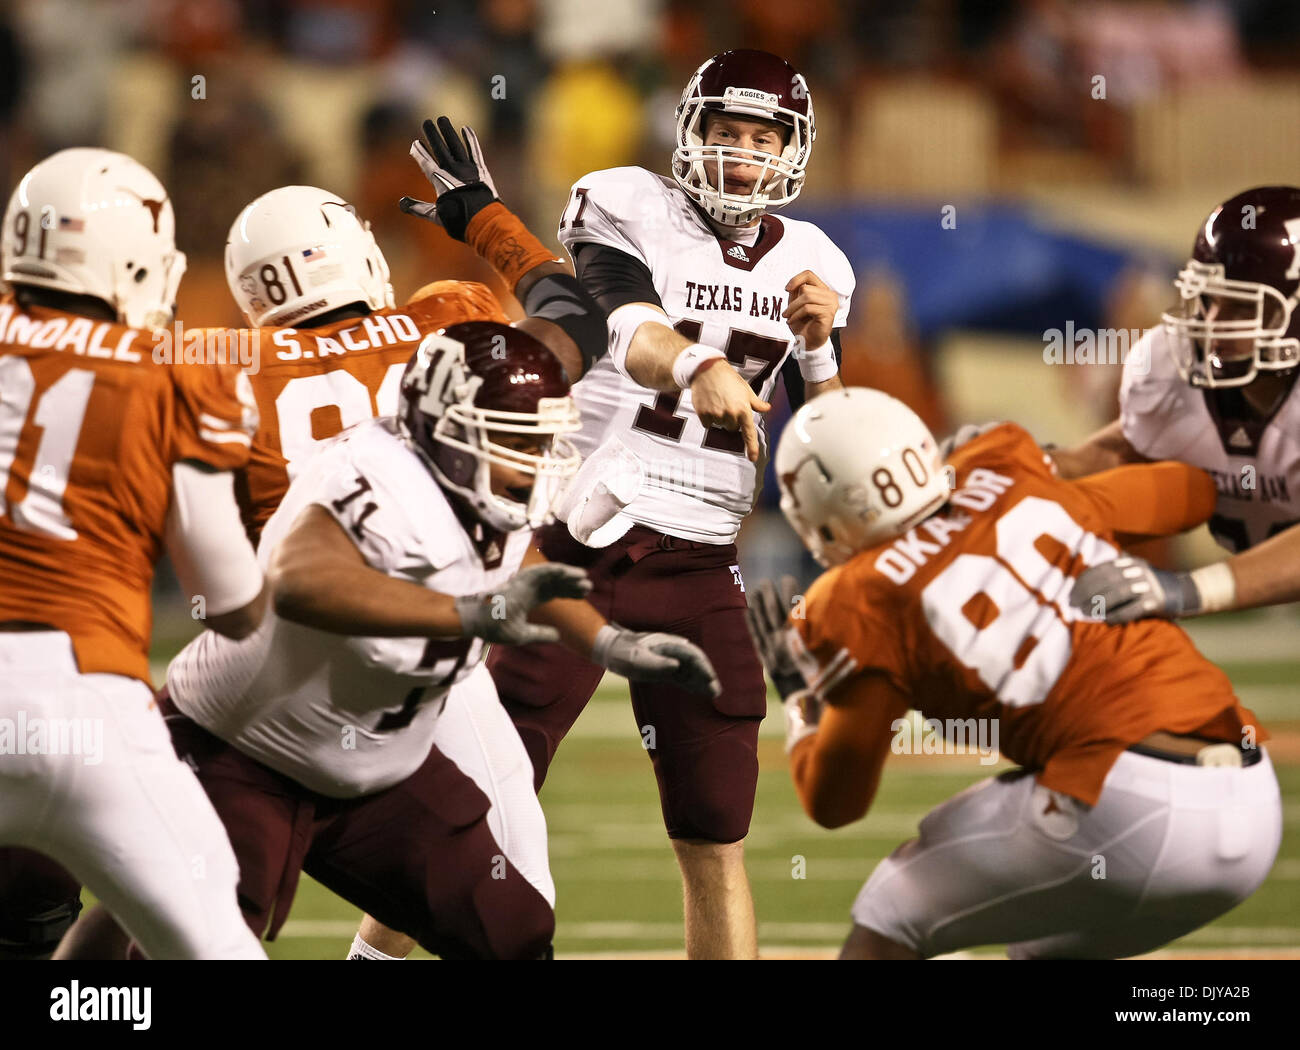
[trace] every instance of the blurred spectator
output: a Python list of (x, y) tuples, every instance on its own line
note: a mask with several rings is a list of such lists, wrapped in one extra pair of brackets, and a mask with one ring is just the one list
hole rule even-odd
[(531, 171), (540, 181), (536, 200), (548, 202), (557, 222), (572, 183), (590, 171), (636, 163), (643, 133), (641, 97), (611, 63), (598, 60), (569, 64), (559, 69), (544, 87), (535, 113)]
[(103, 138), (107, 95), (106, 86), (112, 82), (116, 66), (145, 7), (139, 0), (126, 0), (114, 5), (91, 0), (20, 0), (14, 6), (16, 14), (15, 27), (21, 35), (30, 64), (23, 118), (34, 139), (35, 148), (42, 156), (62, 148), (97, 143)]
[(25, 80), (24, 57), (9, 14), (0, 11), (0, 177), (7, 188), (18, 175), (18, 165), (13, 161), (16, 150), (15, 135), (15, 125)]
[(931, 371), (932, 355), (924, 354), (913, 328), (908, 308), (906, 292), (899, 277), (886, 266), (878, 265), (861, 276), (845, 338), (841, 375), (844, 385), (876, 388), (894, 396), (912, 408), (932, 431), (941, 434), (948, 432), (948, 418), (941, 394)]
[(353, 64), (382, 56), (399, 40), (399, 4), (394, 0), (280, 0), (279, 39), (286, 52), (294, 57), (324, 64)]
[(175, 125), (169, 143), (167, 169), (159, 174), (171, 194), (176, 216), (176, 245), (188, 255), (188, 266), (179, 297), (179, 316), (189, 325), (242, 323), (226, 287), (224, 275), (224, 248), (231, 223), (247, 203), (273, 188), (304, 182), (303, 164), (274, 123), (269, 111), (248, 87), (236, 87), (232, 77), (231, 86), (184, 110), (186, 117)]
[(543, 54), (552, 62), (573, 62), (623, 54), (630, 51), (649, 51), (659, 48), (661, 0), (547, 0), (540, 8), (539, 45)]

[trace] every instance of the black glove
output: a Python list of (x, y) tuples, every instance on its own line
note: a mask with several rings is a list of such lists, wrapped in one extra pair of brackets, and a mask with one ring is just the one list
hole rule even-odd
[(795, 661), (786, 630), (787, 619), (797, 598), (798, 583), (793, 576), (786, 576), (781, 579), (780, 591), (772, 580), (762, 580), (751, 594), (746, 613), (749, 628), (762, 662), (783, 700), (795, 693), (807, 689), (807, 684)]
[(404, 196), (399, 203), (403, 212), (440, 223), (454, 239), (464, 242), (467, 226), (477, 213), (498, 199), (496, 189), (483, 157), (477, 137), (470, 127), (462, 127), (463, 140), (457, 136), (449, 119), (441, 115), (436, 123), (426, 119), (423, 129), (427, 144), (417, 139), (412, 145), (411, 154), (435, 189), (436, 201), (432, 203)]

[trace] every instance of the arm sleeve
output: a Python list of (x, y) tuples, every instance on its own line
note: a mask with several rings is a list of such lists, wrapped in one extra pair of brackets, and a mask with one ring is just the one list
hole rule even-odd
[(1200, 469), (1176, 462), (1123, 466), (1068, 483), (1088, 497), (1122, 542), (1124, 537), (1136, 538), (1173, 535), (1202, 524), (1212, 514), (1216, 501), (1216, 492), (1210, 476)]
[(889, 753), (894, 723), (905, 717), (910, 705), (907, 697), (880, 674), (858, 675), (843, 685), (836, 705), (824, 708), (817, 733), (792, 752), (790, 768), (796, 791), (806, 812), (820, 822), (845, 823), (863, 815), (875, 795), (883, 765)]
[(184, 594), (203, 597), (208, 615), (221, 615), (239, 609), (254, 599), (262, 588), (263, 576), (255, 553), (245, 536), (233, 490), (233, 476), (227, 471), (210, 471), (182, 462), (173, 466), (173, 495), (166, 526), (166, 546)]
[(600, 305), (607, 316), (619, 307), (631, 303), (647, 303), (662, 307), (662, 302), (655, 288), (650, 270), (641, 259), (622, 250), (601, 244), (583, 242), (575, 245), (573, 251), (575, 271), (583, 287)]
[[(781, 366), (781, 373), (791, 411), (796, 412), (806, 401), (806, 388), (799, 366), (799, 362), (793, 355), (789, 355)], [(841, 328), (832, 329), (830, 341), (838, 370), (842, 365), (842, 357)]]
[(840, 688), (848, 685), (857, 674), (874, 672), (887, 676), (898, 690), (907, 692), (907, 666), (901, 635), (902, 611), (896, 609), (887, 588), (876, 585), (882, 578), (857, 571), (851, 573), (842, 567), (825, 572), (809, 589), (803, 603), (803, 615), (792, 614), (789, 623), (795, 635), (793, 650), (810, 691), (830, 705), (838, 702)]
[(257, 406), (249, 378), (237, 365), (196, 364), (172, 367), (176, 397), (171, 462), (195, 461), (217, 471), (227, 471), (242, 468), (248, 461), (252, 437), (259, 423)]

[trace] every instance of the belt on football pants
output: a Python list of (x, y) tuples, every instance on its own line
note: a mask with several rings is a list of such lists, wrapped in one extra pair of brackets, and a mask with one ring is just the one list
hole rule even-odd
[(688, 540), (667, 534), (640, 524), (635, 524), (626, 532), (625, 537), (635, 541), (649, 542), (663, 550), (719, 550), (722, 545)]
[(1246, 746), (1232, 742), (1210, 741), (1195, 737), (1179, 735), (1163, 731), (1155, 731), (1126, 750), (1145, 756), (1179, 764), (1213, 767), (1248, 767), (1257, 764), (1262, 758), (1262, 749), (1257, 746)]

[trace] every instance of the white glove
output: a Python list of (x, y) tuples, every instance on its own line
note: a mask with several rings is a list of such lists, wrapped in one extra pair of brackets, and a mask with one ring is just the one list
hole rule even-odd
[(534, 607), (557, 598), (582, 599), (591, 591), (592, 584), (584, 570), (573, 566), (551, 563), (523, 568), (498, 591), (455, 597), (455, 607), (461, 619), (462, 636), (477, 636), (490, 643), (518, 645), (560, 641), (557, 628), (529, 623), (527, 617)]
[(692, 692), (705, 693), (715, 698), (721, 690), (716, 674), (706, 654), (694, 644), (679, 636), (662, 632), (642, 633), (630, 631), (613, 624), (605, 624), (597, 634), (591, 655), (594, 662), (632, 681), (666, 681)]
[(938, 447), (940, 459), (946, 461), (956, 449), (980, 436), (995, 427), (1001, 425), (1001, 421), (994, 421), (983, 424), (965, 424), (959, 427), (955, 433), (939, 442)]

